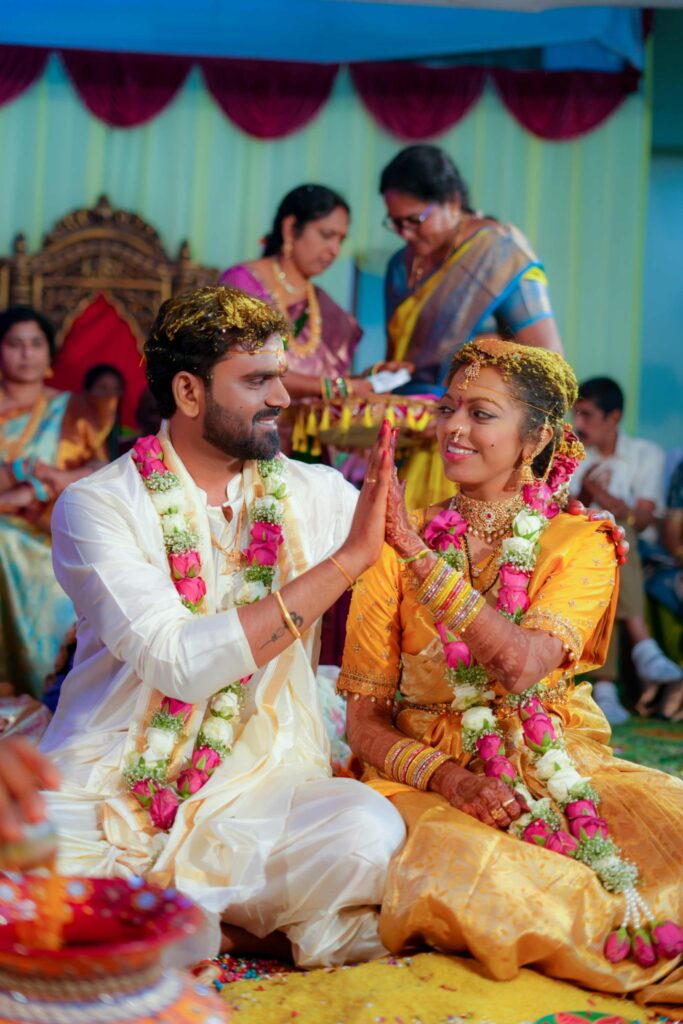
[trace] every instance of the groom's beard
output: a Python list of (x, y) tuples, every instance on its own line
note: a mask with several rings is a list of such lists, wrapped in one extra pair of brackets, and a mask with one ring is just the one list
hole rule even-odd
[(203, 439), (224, 454), (242, 461), (259, 459), (266, 460), (274, 458), (280, 450), (280, 440), (277, 426), (271, 429), (259, 428), (258, 423), (265, 419), (270, 419), (280, 414), (280, 408), (264, 409), (255, 414), (249, 425), (232, 412), (213, 400), (211, 393), (206, 392), (206, 408), (202, 435)]

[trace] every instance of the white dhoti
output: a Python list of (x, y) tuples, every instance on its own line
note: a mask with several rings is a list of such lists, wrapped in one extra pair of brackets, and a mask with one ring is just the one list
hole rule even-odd
[(378, 935), (378, 909), (382, 899), (389, 862), (402, 845), (406, 834), (403, 821), (389, 801), (351, 779), (328, 779), (301, 785), (294, 793), (284, 835), (267, 860), (264, 886), (244, 903), (230, 905), (222, 915), (224, 921), (239, 926), (260, 937), (281, 929), (291, 942), (298, 966), (331, 965), (374, 959), (387, 953)]

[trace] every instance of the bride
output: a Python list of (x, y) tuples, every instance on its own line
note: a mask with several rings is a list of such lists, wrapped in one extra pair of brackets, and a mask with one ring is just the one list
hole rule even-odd
[(409, 840), (392, 867), (382, 909), (380, 934), (393, 953), (426, 943), (442, 950), (471, 953), (498, 979), (510, 979), (523, 965), (609, 993), (640, 991), (641, 1000), (683, 1004), (683, 971), (674, 971), (683, 950), (680, 837), (683, 832), (683, 783), (670, 776), (612, 757), (609, 726), (591, 696), (590, 684), (576, 682), (575, 675), (603, 662), (613, 622), (619, 562), (627, 555), (622, 532), (609, 517), (566, 502), (567, 483), (583, 451), (564, 421), (576, 398), (576, 378), (559, 354), (485, 337), (467, 345), (456, 354), (439, 411), (438, 439), (447, 477), (459, 487), (453, 501), (408, 516), (397, 482), (390, 497), (386, 544), (381, 558), (356, 584), (339, 688), (348, 696), (347, 722), (350, 745), (363, 764), (363, 780), (392, 801), (408, 824)]

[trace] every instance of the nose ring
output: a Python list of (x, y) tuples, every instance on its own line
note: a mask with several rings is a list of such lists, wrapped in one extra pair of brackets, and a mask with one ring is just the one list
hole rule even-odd
[(454, 432), (452, 433), (451, 438), (452, 442), (457, 443), (459, 440), (463, 430), (462, 426), (458, 426)]

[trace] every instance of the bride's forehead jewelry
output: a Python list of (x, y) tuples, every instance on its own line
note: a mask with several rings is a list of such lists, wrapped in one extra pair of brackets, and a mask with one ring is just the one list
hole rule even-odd
[(480, 361), (476, 359), (466, 365), (463, 376), (463, 381), (456, 387), (460, 391), (464, 391), (468, 389), (470, 385), (476, 381), (481, 371), (482, 365)]

